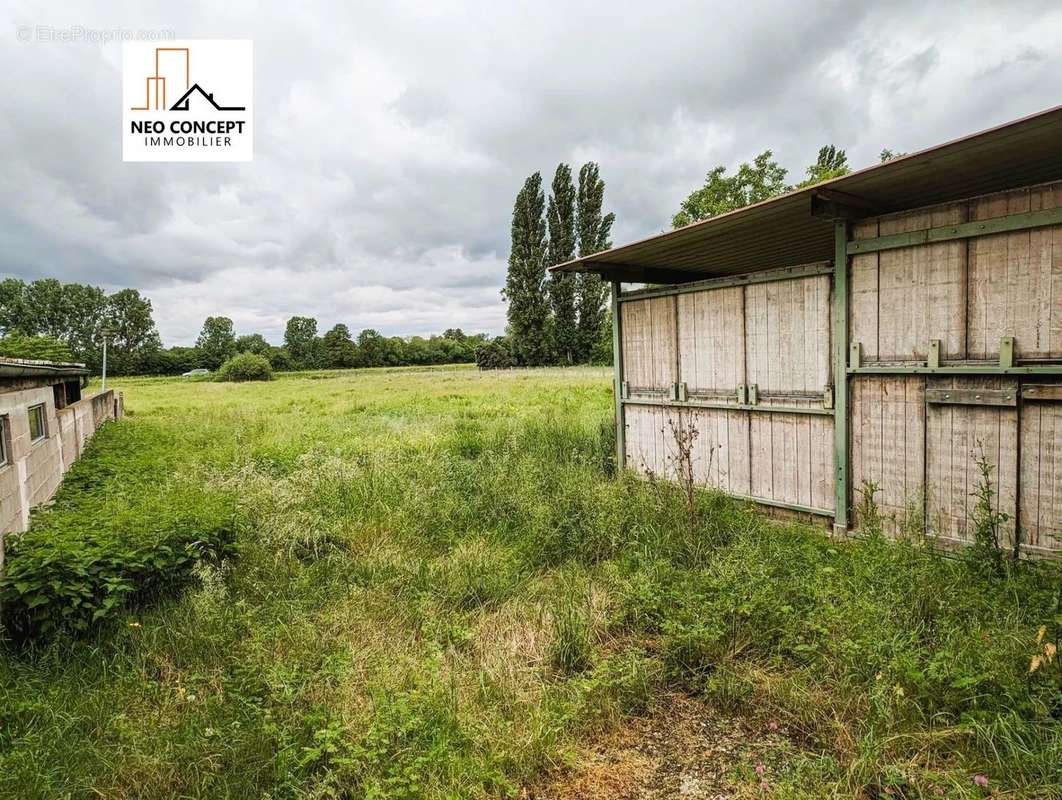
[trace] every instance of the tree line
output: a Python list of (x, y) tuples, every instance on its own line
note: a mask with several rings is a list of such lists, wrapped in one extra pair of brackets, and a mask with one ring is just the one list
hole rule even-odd
[(316, 318), (296, 315), (287, 321), (283, 344), (272, 345), (259, 333), (237, 335), (232, 319), (222, 316), (208, 316), (194, 346), (163, 347), (152, 313), (152, 302), (134, 289), (124, 289), (108, 294), (100, 288), (48, 278), (29, 282), (10, 277), (0, 282), (0, 355), (84, 362), (95, 373), (102, 368), (103, 332), (108, 329), (108, 371), (115, 375), (144, 374), (177, 374), (199, 368), (215, 370), (230, 357), (246, 351), (267, 357), (274, 370), (419, 365), (474, 362), (478, 351), (488, 339), (486, 334), (467, 335), (455, 327), (438, 336), (386, 337), (369, 328), (354, 337), (347, 326), (339, 323), (320, 336)]
[(548, 267), (609, 248), (614, 213), (603, 214), (604, 186), (597, 163), (588, 162), (580, 168), (576, 186), (570, 165), (562, 163), (556, 168), (547, 201), (539, 171), (527, 177), (515, 200), (511, 226), (511, 246), (503, 297), (507, 303), (507, 334), (494, 340), (480, 352), (479, 365), (487, 367), (560, 365), (611, 362), (610, 320), (606, 308), (609, 286), (595, 274), (547, 273)]
[[(677, 228), (762, 201), (789, 191), (806, 187), (848, 174), (850, 169), (845, 151), (829, 143), (820, 149), (815, 163), (805, 169), (805, 179), (792, 186), (786, 183), (787, 170), (773, 160), (773, 152), (769, 149), (756, 156), (752, 163), (742, 163), (732, 175), (728, 175), (726, 166), (718, 165), (707, 173), (704, 185), (696, 189), (682, 202), (679, 210), (672, 218), (672, 228)], [(879, 161), (885, 162), (905, 154), (883, 149)]]

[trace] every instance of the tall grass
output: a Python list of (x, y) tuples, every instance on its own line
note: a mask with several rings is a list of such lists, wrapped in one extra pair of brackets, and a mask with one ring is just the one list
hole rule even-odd
[(0, 795), (23, 797), (514, 797), (523, 784), (564, 763), (565, 751), (585, 733), (626, 714), (644, 713), (664, 688), (696, 692), (724, 709), (785, 722), (798, 752), (771, 784), (780, 796), (980, 796), (970, 775), (984, 773), (995, 787), (1028, 797), (1052, 797), (1062, 790), (1062, 671), (1057, 660), (1030, 672), (1030, 659), (1060, 636), (1059, 572), (1049, 565), (1020, 564), (1002, 575), (902, 543), (828, 540), (815, 528), (769, 522), (741, 503), (698, 491), (691, 511), (680, 487), (611, 474), (610, 394), (603, 371), (565, 370), (483, 375), (465, 370), (376, 371), (285, 377), (265, 387), (150, 380), (126, 382), (129, 429), (163, 438), (178, 456), (165, 474), (182, 488), (181, 504), (159, 503), (158, 481), (135, 481), (104, 438), (90, 459), (114, 465), (94, 486), (67, 484), (58, 505), (123, 491), (129, 514), (166, 522), (200, 492), (232, 497), (240, 556), (198, 567), (186, 588), (125, 607), (120, 618), (79, 635), (54, 635), (0, 655)]

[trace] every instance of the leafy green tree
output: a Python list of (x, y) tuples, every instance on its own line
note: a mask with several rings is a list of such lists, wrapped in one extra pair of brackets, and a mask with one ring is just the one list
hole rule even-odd
[(880, 154), (880, 162), (883, 163), (907, 154), (903, 152), (895, 152), (885, 147)]
[(349, 368), (357, 366), (358, 358), (358, 349), (352, 338), (348, 327), (344, 324), (337, 324), (322, 336), (322, 353), (324, 366), (331, 368)]
[(511, 244), (506, 285), (502, 292), (503, 297), (508, 303), (508, 329), (515, 357), (524, 365), (541, 365), (547, 363), (550, 353), (549, 307), (544, 291), (545, 284), (546, 228), (543, 215), (545, 203), (540, 173), (536, 172), (527, 178), (517, 197), (512, 215)]
[(107, 298), (106, 317), (113, 334), (108, 354), (109, 370), (114, 374), (134, 374), (139, 371), (143, 362), (152, 357), (161, 349), (161, 341), (152, 314), (152, 303), (135, 289), (124, 289), (114, 293)]
[(251, 334), (245, 334), (236, 338), (236, 350), (238, 353), (249, 352), (261, 355), (267, 355), (272, 347), (261, 334), (255, 333)]
[(804, 188), (828, 180), (845, 175), (850, 172), (845, 151), (839, 150), (833, 144), (820, 147), (816, 163), (806, 169), (806, 179), (797, 185), (797, 188)]
[(221, 316), (211, 316), (206, 318), (196, 343), (196, 347), (201, 353), (203, 365), (208, 369), (215, 370), (238, 352), (233, 322), (230, 318)]
[(787, 171), (773, 160), (772, 150), (766, 150), (755, 158), (752, 164), (742, 163), (734, 175), (727, 176), (725, 166), (719, 165), (709, 172), (702, 187), (693, 191), (682, 203), (679, 212), (675, 214), (672, 220), (673, 227), (677, 228), (749, 205), (769, 198), (787, 190), (785, 179)]
[(25, 335), (30, 335), (34, 333), (35, 325), (28, 330), (26, 324), (28, 316), (28, 288), (25, 282), (16, 278), (7, 278), (0, 281), (0, 335), (6, 335), (13, 331), (18, 331)]
[[(558, 165), (553, 179), (547, 212), (548, 239), (547, 252), (547, 265), (551, 266), (568, 261), (575, 257), (576, 245), (575, 216), (576, 210), (576, 192), (570, 167), (563, 163)], [(570, 365), (578, 357), (578, 325), (575, 276), (570, 273), (552, 273), (548, 284), (549, 296), (553, 318), (553, 341), (557, 360)]]
[[(612, 213), (603, 214), (604, 182), (600, 177), (598, 164), (588, 161), (580, 168), (576, 212), (577, 251), (580, 258), (611, 248), (610, 232), (616, 216)], [(576, 279), (576, 297), (578, 317), (577, 358), (580, 362), (589, 361), (605, 320), (606, 301), (610, 287), (597, 274), (579, 273)]]
[(287, 321), (284, 339), (284, 344), (290, 356), (295, 369), (312, 369), (318, 365), (317, 321), (313, 317), (295, 316)]

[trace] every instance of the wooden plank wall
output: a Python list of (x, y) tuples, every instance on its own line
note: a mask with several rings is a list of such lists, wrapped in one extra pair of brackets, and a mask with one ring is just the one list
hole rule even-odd
[(745, 291), (743, 287), (730, 287), (698, 292), (687, 293), (678, 296), (679, 371), (690, 393), (722, 400), (736, 401), (737, 386), (745, 383), (744, 327), (745, 323)]
[(660, 297), (622, 303), (620, 307), (624, 360), (624, 379), (629, 384), (632, 395), (660, 393), (668, 391), (677, 378), (676, 297)]
[[(823, 388), (831, 381), (830, 350), (830, 278), (826, 275), (747, 286), (745, 290), (746, 302), (745, 346), (748, 376), (747, 383), (757, 385), (761, 403), (781, 405), (821, 405)], [(811, 403), (801, 402), (801, 398), (811, 398)]]
[[(925, 388), (1005, 388), (1018, 392), (1017, 380), (904, 376), (859, 376), (851, 382), (853, 507), (859, 507), (859, 487), (865, 479), (879, 485), (875, 498), (887, 532), (898, 533), (917, 524), (919, 504), (924, 505), (924, 529), (948, 543), (970, 542), (977, 473), (975, 458), (980, 441), (993, 468), (998, 510), (1009, 515), (1004, 536), (1012, 542), (1016, 524), (1029, 551), (1062, 553), (1062, 489), (1056, 476), (1059, 460), (1057, 403), (1029, 403), (1020, 408), (924, 404)], [(925, 363), (930, 339), (940, 339), (943, 363), (998, 362), (1001, 337), (1014, 336), (1016, 359), (1038, 363), (1062, 362), (1062, 225), (857, 255), (851, 259), (850, 339), (861, 343), (864, 363), (882, 365)], [(853, 238), (860, 239), (1049, 208), (1062, 204), (1062, 182), (859, 221), (853, 227)]]
[[(690, 399), (737, 404), (737, 386), (757, 382), (761, 405), (822, 406), (824, 389), (830, 381), (830, 277), (815, 276), (756, 285), (706, 290), (665, 298), (626, 302), (623, 306), (625, 377), (635, 398), (641, 388), (669, 389), (669, 380), (686, 383)], [(738, 495), (830, 511), (834, 508), (832, 418), (828, 415), (786, 414), (719, 409), (678, 409), (627, 405), (628, 465), (647, 474), (672, 477), (676, 472), (675, 425), (685, 426), (697, 431), (693, 443), (693, 471), (697, 482)], [(670, 333), (678, 344), (676, 372), (670, 373), (656, 362), (669, 362), (672, 351), (663, 340)], [(662, 302), (676, 301), (674, 318)]]
[(920, 376), (859, 376), (851, 382), (851, 456), (852, 504), (856, 514), (856, 526), (862, 525), (859, 506), (872, 485), (878, 490), (873, 495), (885, 532), (891, 535), (920, 531), (924, 525), (925, 423), (925, 378)]
[(1019, 520), (1024, 540), (1031, 552), (1046, 553), (1062, 553), (1062, 402), (1026, 402), (1020, 408), (1020, 469)]

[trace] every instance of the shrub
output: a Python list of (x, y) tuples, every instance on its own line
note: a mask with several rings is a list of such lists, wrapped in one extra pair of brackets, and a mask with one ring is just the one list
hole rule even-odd
[(19, 641), (63, 630), (86, 631), (93, 623), (115, 616), (130, 604), (178, 587), (189, 580), (198, 561), (216, 562), (235, 553), (235, 521), (232, 498), (219, 491), (163, 478), (172, 467), (174, 441), (147, 423), (111, 423), (98, 432), (82, 457), (72, 468), (51, 507), (35, 513), (29, 531), (7, 537), (5, 570), (0, 579), (0, 617), (6, 634)]
[(504, 340), (496, 339), (482, 345), (476, 352), (476, 362), (478, 367), (483, 370), (498, 369), (508, 369), (516, 366), (516, 361)]
[(218, 371), (217, 377), (218, 381), (268, 381), (273, 379), (273, 367), (267, 357), (249, 352), (245, 352), (232, 357), (223, 363)]
[(26, 336), (16, 332), (11, 332), (0, 339), (0, 356), (24, 359), (69, 362), (73, 361), (72, 353), (66, 344), (56, 339), (45, 336)]

